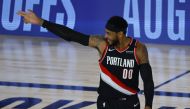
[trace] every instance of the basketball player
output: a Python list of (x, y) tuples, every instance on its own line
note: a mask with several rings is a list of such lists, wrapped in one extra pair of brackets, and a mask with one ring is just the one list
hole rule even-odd
[(142, 78), (144, 85), (145, 105), (145, 109), (151, 109), (153, 100), (154, 90), (154, 84), (152, 76), (152, 72), (148, 57), (147, 49), (145, 45), (134, 39), (132, 37), (126, 36), (126, 32), (128, 24), (122, 17), (116, 16), (111, 17), (107, 22), (105, 29), (105, 37), (102, 37), (94, 35), (86, 35), (75, 31), (67, 27), (44, 20), (36, 16), (36, 14), (29, 9), (29, 12), (25, 12), (21, 11), (17, 13), (24, 18), (24, 22), (27, 23), (36, 24), (41, 26), (53, 33), (68, 41), (72, 41), (77, 42), (85, 46), (89, 46), (97, 49), (100, 55), (99, 64), (101, 72), (100, 73), (100, 84), (98, 90), (97, 108), (100, 109), (140, 109), (140, 104), (137, 93), (139, 92), (138, 84), (139, 76), (139, 71)]

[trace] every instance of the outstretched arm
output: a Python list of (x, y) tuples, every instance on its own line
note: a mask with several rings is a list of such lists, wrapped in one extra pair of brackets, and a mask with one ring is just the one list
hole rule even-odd
[(100, 53), (101, 54), (102, 54), (106, 46), (106, 42), (104, 38), (97, 35), (87, 35), (73, 30), (63, 25), (58, 24), (47, 21), (40, 18), (32, 11), (30, 10), (28, 10), (28, 12), (19, 11), (18, 14), (19, 15), (23, 17), (25, 23), (29, 23), (39, 25), (45, 28), (49, 31), (64, 39), (68, 41), (72, 41), (77, 42), (83, 45), (92, 47), (97, 48)]
[(154, 84), (152, 74), (152, 70), (150, 65), (149, 62), (147, 49), (145, 45), (140, 43), (137, 43), (137, 56), (139, 60), (140, 66), (140, 71), (141, 77), (144, 83), (144, 87), (145, 103), (145, 109), (151, 109), (152, 107), (153, 98), (154, 94)]
[(21, 11), (17, 14), (23, 17), (24, 17), (24, 21), (25, 23), (29, 23), (39, 25), (45, 28), (49, 31), (64, 39), (68, 41), (72, 41), (77, 42), (83, 45), (88, 46), (89, 42), (89, 37), (91, 36), (83, 34), (75, 31), (65, 26), (59, 24), (53, 23), (49, 21), (44, 20), (38, 17), (33, 11), (29, 10), (29, 12), (25, 12)]

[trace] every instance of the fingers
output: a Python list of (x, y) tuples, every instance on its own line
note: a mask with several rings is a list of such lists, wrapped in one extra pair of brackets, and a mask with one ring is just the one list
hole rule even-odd
[(18, 12), (17, 13), (17, 14), (23, 17), (24, 17), (28, 14), (26, 12), (20, 11)]
[(24, 23), (27, 24), (29, 23), (24, 19)]
[(29, 13), (34, 13), (32, 10), (28, 9), (28, 12), (20, 11), (17, 12), (17, 14), (23, 17), (24, 17)]
[(25, 24), (26, 24), (30, 23), (25, 19), (27, 17), (27, 13), (23, 11), (18, 11), (17, 14), (25, 18), (23, 20)]
[(37, 17), (38, 18), (32, 10), (28, 9), (28, 11), (27, 12), (21, 11), (17, 12), (17, 14), (23, 17), (24, 23), (28, 24), (29, 23), (36, 24), (37, 20), (36, 22), (36, 18), (38, 21)]
[(27, 10), (31, 13), (33, 13), (33, 11), (29, 9)]

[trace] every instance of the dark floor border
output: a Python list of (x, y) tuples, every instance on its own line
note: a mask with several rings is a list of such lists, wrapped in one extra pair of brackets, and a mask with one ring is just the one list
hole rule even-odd
[[(86, 91), (97, 91), (97, 87), (82, 86), (78, 86), (64, 85), (60, 85), (48, 84), (32, 83), (15, 82), (0, 81), (0, 86), (6, 86), (21, 87), (37, 88), (52, 89), (56, 89), (71, 90)], [(162, 96), (166, 96), (181, 97), (186, 97), (190, 98), (190, 93), (177, 92), (173, 92), (159, 91), (155, 91), (155, 95)], [(186, 72), (181, 74), (161, 84), (156, 86), (155, 89), (156, 89), (172, 81), (176, 80), (176, 79), (185, 75), (189, 73), (190, 73), (190, 71), (188, 71)], [(139, 94), (141, 94), (144, 92), (142, 91), (141, 90)]]

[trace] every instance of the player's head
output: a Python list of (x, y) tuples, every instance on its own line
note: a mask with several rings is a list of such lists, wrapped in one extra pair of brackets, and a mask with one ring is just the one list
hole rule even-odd
[(123, 18), (119, 16), (114, 16), (110, 18), (107, 22), (105, 27), (106, 29), (106, 35), (105, 35), (107, 39), (109, 44), (111, 45), (116, 44), (118, 43), (119, 37), (121, 37), (125, 36), (128, 25), (127, 21)]

